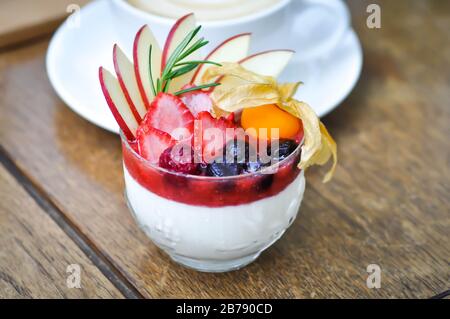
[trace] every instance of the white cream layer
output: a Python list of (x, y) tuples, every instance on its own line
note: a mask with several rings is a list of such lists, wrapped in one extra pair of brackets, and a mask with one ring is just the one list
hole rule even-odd
[(197, 259), (225, 260), (239, 258), (262, 251), (278, 239), (295, 218), (302, 200), (305, 187), (305, 180), (303, 172), (286, 188), (276, 195), (247, 204), (219, 207), (211, 207), (190, 205), (163, 198), (149, 191), (132, 178), (124, 165), (124, 174), (127, 194), (129, 203), (139, 224), (155, 244), (169, 253)]

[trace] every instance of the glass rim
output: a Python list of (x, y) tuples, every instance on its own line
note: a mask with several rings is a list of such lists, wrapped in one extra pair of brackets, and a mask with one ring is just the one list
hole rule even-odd
[(143, 157), (138, 153), (131, 147), (129, 142), (122, 130), (120, 128), (119, 132), (121, 139), (122, 143), (126, 145), (127, 150), (129, 151), (140, 161), (154, 169), (167, 174), (180, 177), (196, 179), (203, 180), (231, 180), (253, 176), (262, 175), (271, 175), (268, 173), (264, 173), (261, 171), (269, 171), (277, 166), (281, 166), (293, 158), (299, 151), (304, 144), (304, 136), (296, 148), (289, 156), (278, 162), (255, 172), (248, 172), (243, 174), (237, 175), (219, 177), (221, 176), (209, 176), (186, 174), (172, 171), (161, 167), (151, 162)]

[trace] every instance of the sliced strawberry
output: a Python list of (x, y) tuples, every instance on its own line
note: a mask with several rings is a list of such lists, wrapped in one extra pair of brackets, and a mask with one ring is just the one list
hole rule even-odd
[(233, 112), (229, 114), (226, 118), (227, 120), (233, 123), (235, 122), (235, 113)]
[[(159, 93), (153, 101), (149, 110), (144, 119), (145, 125), (152, 127), (167, 133), (177, 140), (183, 140), (191, 137), (193, 132), (194, 124), (194, 117), (184, 103), (176, 96), (165, 93)], [(179, 133), (184, 131), (185, 133), (181, 134)]]
[(137, 136), (138, 149), (141, 156), (149, 161), (154, 164), (158, 164), (161, 155), (166, 149), (175, 145), (176, 141), (167, 133), (144, 124), (141, 124), (138, 129), (136, 134)]
[(196, 118), (197, 120), (201, 121), (202, 126), (203, 130), (207, 129), (208, 128), (217, 128), (221, 129), (225, 133), (226, 128), (234, 128), (236, 127), (234, 123), (225, 117), (215, 118), (209, 112), (203, 111), (198, 114)]
[[(195, 134), (197, 138), (194, 139), (194, 145), (196, 152), (199, 148), (195, 145), (198, 140), (198, 135), (201, 131), (202, 147), (202, 158), (204, 162), (211, 162), (213, 158), (219, 155), (224, 145), (230, 140), (234, 138), (234, 134), (227, 134), (227, 128), (235, 128), (234, 123), (222, 117), (217, 119), (213, 117), (209, 112), (203, 111), (198, 114), (197, 118), (198, 122), (196, 126), (196, 130)], [(208, 130), (210, 129), (217, 129), (215, 130)]]
[[(180, 95), (181, 100), (184, 102), (194, 116), (197, 116), (199, 112), (206, 111), (210, 112), (212, 109), (213, 103), (208, 93), (201, 90), (196, 90), (198, 91), (193, 91), (185, 93)], [(186, 84), (182, 89), (192, 88), (195, 85), (190, 84)]]

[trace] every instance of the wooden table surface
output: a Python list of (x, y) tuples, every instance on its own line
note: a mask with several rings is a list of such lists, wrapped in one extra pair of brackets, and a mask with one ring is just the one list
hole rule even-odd
[[(338, 142), (340, 159), (334, 180), (327, 184), (320, 183), (324, 169), (313, 168), (307, 172), (308, 185), (298, 218), (282, 239), (260, 257), (256, 262), (241, 270), (223, 274), (205, 274), (186, 269), (174, 263), (156, 248), (136, 225), (126, 207), (123, 196), (123, 180), (119, 138), (87, 122), (68, 109), (53, 91), (47, 79), (44, 60), (49, 39), (42, 39), (0, 51), (0, 268), (0, 297), (59, 297), (138, 298), (175, 297), (330, 298), (426, 298), (445, 293), (450, 287), (450, 164), (450, 1), (422, 0), (377, 1), (382, 7), (382, 29), (366, 28), (366, 8), (372, 1), (349, 0), (354, 26), (362, 41), (364, 49), (364, 68), (360, 81), (351, 95), (324, 120)], [(381, 266), (381, 289), (368, 289), (366, 268), (370, 263)], [(81, 289), (67, 288), (67, 269), (73, 263), (81, 266)]]

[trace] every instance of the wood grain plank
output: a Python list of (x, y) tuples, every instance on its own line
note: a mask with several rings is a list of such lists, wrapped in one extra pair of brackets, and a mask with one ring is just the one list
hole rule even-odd
[[(7, 171), (4, 167), (0, 164), (0, 247), (0, 294), (2, 298), (120, 298), (122, 294), (100, 272), (86, 257), (83, 253), (46, 214)], [(81, 272), (81, 289), (67, 287), (67, 267), (72, 264), (80, 265)]]
[(28, 180), (9, 157), (0, 144), (0, 162), (35, 201), (52, 219), (65, 233), (81, 250), (89, 259), (102, 273), (120, 292), (124, 297), (134, 299), (142, 297), (138, 291), (118, 272), (114, 265), (110, 264), (88, 239), (73, 225), (67, 220), (62, 212), (50, 202), (39, 188)]
[[(95, 127), (68, 110), (52, 91), (46, 79), (44, 65), (45, 42), (0, 55), (0, 142), (20, 168), (34, 184), (40, 185), (51, 201), (145, 297), (251, 297), (255, 298), (378, 297), (431, 297), (448, 289), (450, 252), (448, 245), (450, 232), (449, 122), (450, 46), (446, 40), (450, 22), (449, 4), (441, 1), (400, 1), (379, 1), (383, 11), (383, 27), (379, 30), (370, 30), (365, 26), (366, 8), (370, 1), (349, 1), (354, 17), (353, 24), (362, 38), (365, 49), (365, 65), (363, 75), (353, 94), (335, 111), (324, 119), (339, 144), (340, 162), (335, 179), (324, 186), (320, 181), (323, 170), (313, 169), (308, 172), (308, 186), (298, 219), (281, 240), (255, 263), (239, 271), (225, 274), (204, 274), (185, 269), (173, 263), (154, 246), (136, 226), (124, 203), (120, 147), (118, 137)], [(382, 270), (382, 289), (366, 288), (366, 266), (372, 263), (379, 264)], [(424, 40), (419, 46), (417, 39)]]

